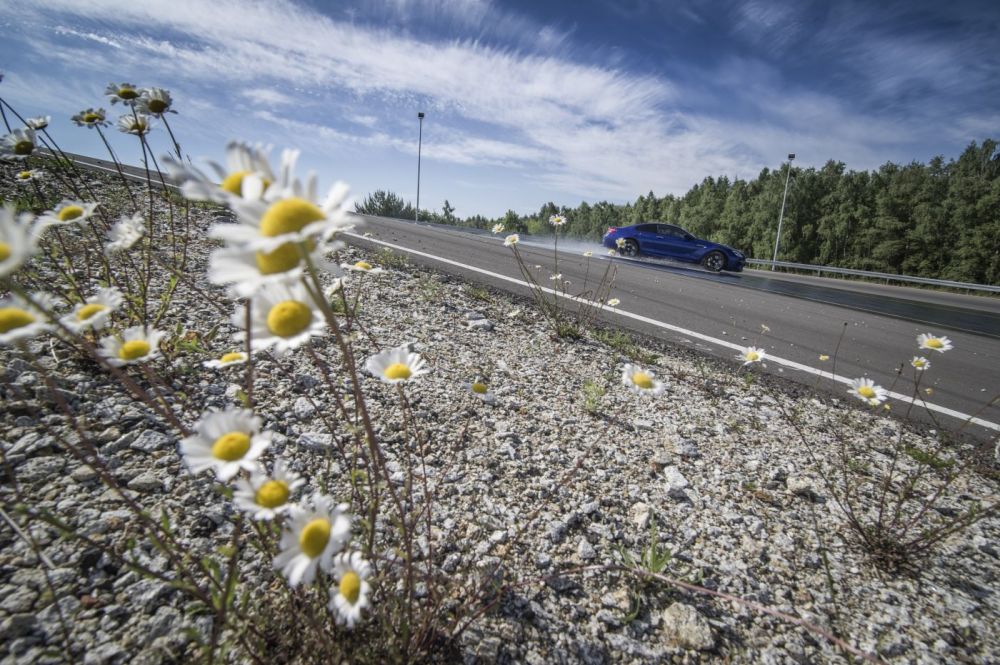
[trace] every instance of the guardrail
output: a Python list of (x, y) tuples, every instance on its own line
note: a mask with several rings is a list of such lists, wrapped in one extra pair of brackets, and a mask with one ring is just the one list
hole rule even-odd
[[(930, 285), (973, 291), (983, 291), (993, 293), (1000, 293), (1000, 286), (985, 285), (937, 279), (878, 272), (865, 271), (825, 266), (821, 266), (780, 261), (775, 261), (774, 266), (782, 268), (815, 272), (819, 274), (828, 273), (852, 276), (889, 281), (902, 282)], [(771, 266), (773, 261), (747, 258), (746, 262), (753, 265), (766, 266)]]

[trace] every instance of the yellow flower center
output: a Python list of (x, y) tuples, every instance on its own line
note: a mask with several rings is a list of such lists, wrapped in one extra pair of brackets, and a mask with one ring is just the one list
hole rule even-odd
[(360, 595), (361, 587), (361, 581), (359, 576), (353, 571), (348, 571), (343, 575), (339, 585), (339, 593), (352, 605), (356, 604)]
[(407, 365), (400, 363), (395, 363), (388, 366), (384, 371), (384, 376), (389, 379), (399, 379), (406, 380), (412, 375), (412, 371)]
[(745, 357), (747, 361), (754, 362), (758, 360), (760, 355), (756, 352), (752, 351), (747, 353)]
[(925, 346), (934, 349), (939, 349), (944, 346), (943, 342), (937, 338), (930, 338), (925, 342)]
[(133, 120), (130, 131), (135, 132), (142, 133), (147, 130), (147, 125), (144, 121), (140, 120)]
[(128, 100), (137, 98), (139, 95), (135, 89), (127, 87), (121, 87), (118, 91), (118, 97)]
[(250, 436), (243, 432), (234, 431), (225, 434), (217, 439), (213, 444), (211, 451), (214, 458), (228, 462), (232, 462), (242, 459), (249, 449), (251, 444)]
[(299, 231), (309, 224), (324, 219), (324, 214), (317, 206), (305, 200), (293, 197), (279, 201), (273, 204), (262, 217), (260, 227), (261, 234), (267, 237), (272, 237)]
[(107, 310), (108, 306), (98, 303), (92, 303), (82, 306), (77, 313), (77, 321), (87, 321), (99, 312)]
[(480, 394), (487, 394), (488, 388), (486, 384), (478, 382), (472, 384), (471, 389), (473, 393)]
[(6, 333), (12, 330), (26, 326), (36, 321), (35, 316), (23, 309), (16, 307), (4, 307), (0, 309), (0, 333)]
[(920, 359), (913, 361), (913, 365), (917, 368), (923, 368), (926, 363), (927, 362), (921, 359)]
[(0, 262), (5, 261), (11, 256), (12, 252), (11, 246), (7, 243), (0, 241)]
[(220, 359), (221, 363), (230, 363), (240, 361), (244, 359), (244, 355), (239, 352), (231, 352), (223, 355)]
[(858, 393), (867, 399), (873, 399), (876, 395), (876, 391), (870, 386), (865, 385), (858, 388)]
[(82, 118), (85, 123), (94, 123), (102, 120), (102, 117), (99, 113), (85, 113)]
[(290, 495), (290, 491), (287, 483), (280, 480), (268, 480), (256, 491), (255, 500), (257, 504), (266, 508), (275, 508), (286, 504)]
[(247, 171), (237, 171), (230, 174), (224, 179), (220, 185), (220, 188), (237, 196), (241, 196), (242, 192), (242, 185), (243, 179), (250, 173)]
[(313, 559), (320, 556), (326, 547), (329, 541), (331, 533), (331, 525), (330, 521), (324, 518), (316, 518), (309, 522), (302, 530), (299, 537), (299, 541), (300, 547), (305, 555)]
[(653, 388), (653, 380), (651, 376), (644, 372), (641, 371), (633, 373), (632, 380), (635, 385), (642, 389), (648, 390)]
[(84, 210), (82, 207), (75, 205), (67, 205), (58, 212), (58, 216), (59, 220), (64, 222), (73, 220), (78, 218), (84, 214)]
[(149, 110), (153, 113), (163, 113), (167, 109), (168, 105), (162, 100), (153, 98), (149, 100), (147, 105)]
[(270, 253), (260, 251), (256, 252), (256, 263), (258, 268), (262, 274), (267, 275), (282, 273), (289, 271), (299, 265), (301, 257), (297, 245), (293, 243), (284, 243)]
[(22, 171), (17, 174), (17, 178), (24, 180), (29, 180), (32, 176), (32, 175), (31, 171)]
[(118, 355), (121, 360), (135, 360), (143, 357), (149, 354), (151, 349), (150, 344), (144, 340), (131, 340), (123, 344), (120, 349)]
[(272, 334), (287, 338), (298, 334), (305, 330), (311, 323), (313, 317), (311, 309), (304, 303), (292, 300), (279, 302), (271, 308), (267, 316), (267, 327)]
[(362, 270), (367, 271), (372, 269), (372, 265), (367, 262), (363, 261), (359, 261), (354, 264), (355, 268)]
[(13, 150), (14, 154), (23, 156), (25, 155), (29, 155), (33, 152), (34, 146), (33, 142), (26, 140), (16, 142)]

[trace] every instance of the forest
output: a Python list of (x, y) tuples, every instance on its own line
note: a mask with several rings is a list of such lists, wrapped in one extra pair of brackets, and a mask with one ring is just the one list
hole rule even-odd
[[(828, 161), (821, 169), (792, 167), (778, 260), (995, 285), (1000, 284), (1000, 151), (995, 139), (970, 144), (957, 159), (932, 158), (928, 163), (897, 164), (889, 162), (874, 171), (848, 171), (843, 162)], [(501, 222), (507, 231), (546, 236), (554, 231), (547, 221), (552, 214), (561, 214), (569, 221), (560, 232), (580, 239), (599, 240), (608, 228), (655, 220), (680, 225), (695, 235), (732, 246), (753, 258), (771, 259), (788, 167), (786, 163), (776, 170), (765, 168), (752, 180), (708, 176), (683, 195), (658, 196), (652, 191), (627, 204), (581, 202), (575, 209), (547, 202), (535, 213), (523, 216), (512, 210), (497, 219), (477, 215), (459, 219), (447, 199), (440, 212), (421, 210), (421, 220), (486, 229)], [(356, 205), (357, 212), (414, 219), (415, 208), (395, 194), (380, 189)]]

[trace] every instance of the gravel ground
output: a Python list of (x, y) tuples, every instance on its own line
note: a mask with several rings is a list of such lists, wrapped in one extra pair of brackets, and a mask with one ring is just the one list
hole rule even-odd
[[(463, 283), (452, 277), (347, 248), (341, 258), (387, 264), (385, 273), (347, 284), (360, 298), (362, 324), (354, 346), (361, 361), (377, 349), (413, 342), (432, 370), (408, 391), (419, 426), (430, 438), (426, 477), (435, 498), (432, 541), (436, 562), (446, 574), (490, 570), (499, 562), (511, 590), (460, 638), (465, 662), (801, 662), (843, 661), (842, 653), (819, 635), (742, 606), (604, 570), (574, 571), (619, 563), (621, 550), (638, 554), (654, 538), (673, 554), (665, 574), (759, 603), (818, 625), (891, 663), (1000, 662), (998, 583), (1000, 519), (993, 515), (950, 537), (913, 569), (890, 573), (876, 566), (854, 540), (822, 474), (835, 471), (842, 444), (860, 453), (854, 462), (870, 472), (888, 466), (890, 447), (899, 436), (915, 447), (933, 446), (936, 434), (908, 431), (900, 422), (755, 371), (646, 339), (644, 347), (668, 389), (659, 399), (644, 401), (620, 384), (626, 357), (596, 340), (555, 340), (530, 303)], [(204, 554), (229, 542), (233, 509), (220, 500), (207, 477), (190, 476), (177, 453), (177, 434), (95, 367), (58, 345), (42, 339), (30, 345), (43, 372), (6, 348), (0, 350), (0, 434), (7, 477), (1, 487), (5, 517), (0, 524), (0, 657), (3, 663), (182, 663), (191, 650), (189, 626), (207, 632), (208, 619), (185, 613), (189, 599), (169, 585), (123, 570), (96, 546), (64, 538), (37, 520), (25, 522), (13, 508), (18, 501), (56, 516), (95, 542), (131, 552), (154, 572), (170, 569), (125, 502), (60, 443), (82, 441), (58, 404), (64, 401), (127, 496), (154, 516), (168, 515), (185, 550)], [(342, 433), (328, 431), (320, 415), (332, 412), (332, 398), (305, 353), (279, 361), (260, 360), (255, 395), (266, 427), (277, 432), (269, 455), (281, 454), (301, 473), (346, 495), (346, 461), (337, 453)], [(231, 349), (234, 329), (216, 307), (232, 307), (219, 290), (202, 284), (210, 298), (182, 285), (168, 323), (200, 334), (201, 350), (191, 347), (161, 365), (176, 411), (190, 425), (204, 409), (234, 404), (243, 374), (203, 369), (201, 362)], [(362, 383), (392, 470), (402, 469), (392, 444), (403, 438), (396, 392), (368, 377)], [(934, 516), (959, 514), (976, 500), (998, 501), (998, 484), (987, 475), (963, 473), (936, 506)], [(241, 563), (251, 581), (267, 586), (272, 577), (250, 552)], [(486, 376), (496, 402), (487, 405), (462, 384)], [(189, 275), (202, 275), (210, 243), (195, 246)], [(223, 212), (199, 208), (198, 237)], [(328, 337), (313, 344), (318, 355), (335, 363), (336, 351)], [(794, 412), (805, 441), (783, 414)], [(57, 375), (56, 386), (46, 386), (45, 371)], [(521, 539), (514, 537), (537, 510)]]

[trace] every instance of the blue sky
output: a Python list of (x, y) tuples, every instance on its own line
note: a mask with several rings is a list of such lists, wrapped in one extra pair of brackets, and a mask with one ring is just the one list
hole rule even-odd
[[(6, 72), (0, 95), (25, 115), (52, 114), (54, 135), (66, 150), (100, 156), (102, 148), (95, 133), (70, 124), (69, 117), (89, 105), (111, 108), (102, 93), (110, 81), (171, 89), (179, 114), (169, 119), (187, 154), (222, 161), (225, 142), (233, 138), (274, 145), (275, 160), (283, 147), (301, 147), (300, 170), (316, 170), (322, 185), (343, 179), (358, 199), (374, 189), (389, 189), (412, 201), (416, 198), (417, 111), (424, 111), (420, 206), (439, 210), (447, 198), (461, 215), (535, 212), (546, 201), (575, 207), (581, 200), (625, 202), (647, 192), (682, 193), (708, 175), (750, 178), (795, 151), (798, 166), (819, 166), (833, 158), (855, 169), (872, 169), (884, 163), (956, 156), (970, 141), (1000, 137), (1000, 4), (993, 2), (699, 2), (680, 0), (588, 0), (557, 2), (466, 0), (233, 1), (171, 0), (0, 0), (0, 70)], [(137, 162), (138, 148), (122, 134), (113, 139), (125, 161)], [(167, 153), (167, 138), (162, 130), (151, 138)]]

